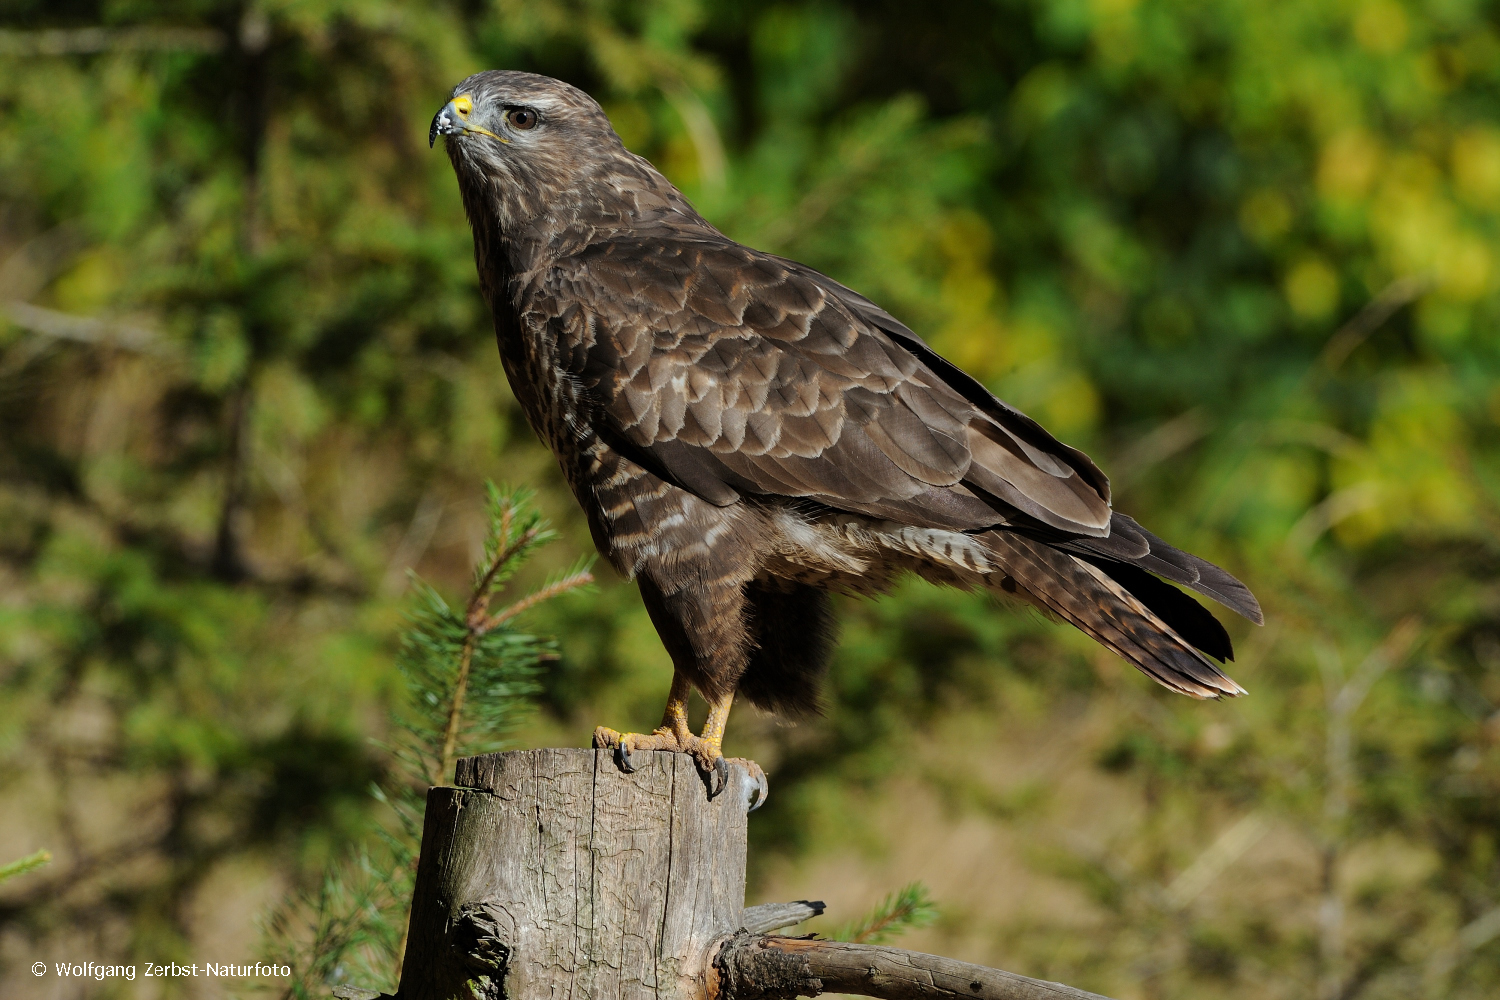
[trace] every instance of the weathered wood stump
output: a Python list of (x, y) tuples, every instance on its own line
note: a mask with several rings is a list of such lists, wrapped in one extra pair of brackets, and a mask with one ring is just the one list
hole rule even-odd
[(898, 949), (767, 934), (822, 912), (822, 903), (797, 902), (743, 909), (748, 799), (754, 786), (744, 767), (732, 766), (728, 787), (712, 800), (692, 760), (681, 754), (639, 753), (634, 774), (621, 773), (609, 751), (554, 749), (497, 754), (459, 760), (455, 786), (430, 789), (399, 994), (400, 1000), (777, 1000), (842, 991), (897, 1000), (1039, 1000), (1101, 998), (1072, 988), (952, 960)]
[(561, 997), (675, 1000), (701, 997), (707, 950), (738, 927), (743, 906), (749, 780), (744, 768), (732, 767), (729, 786), (712, 800), (692, 760), (681, 753), (637, 753), (634, 774), (621, 773), (609, 751), (563, 749), (505, 753), (459, 760), (455, 787), (433, 787), (429, 796), (400, 993), (403, 1000), (440, 1000), (469, 996), (468, 981), (478, 980), (481, 998), (547, 1000)]

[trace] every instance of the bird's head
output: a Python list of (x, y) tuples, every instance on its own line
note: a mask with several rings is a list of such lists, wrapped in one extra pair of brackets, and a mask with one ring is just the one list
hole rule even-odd
[[(621, 143), (599, 105), (582, 90), (553, 78), (525, 72), (496, 70), (477, 73), (455, 86), (448, 102), (433, 118), (429, 135), (430, 146), (440, 136), (515, 147), (510, 153), (531, 156), (555, 155), (561, 147), (594, 141), (619, 148)], [(458, 148), (484, 150), (479, 155), (493, 158), (499, 151), (495, 146), (460, 144)]]
[(535, 243), (568, 242), (605, 229), (633, 228), (670, 214), (685, 222), (706, 225), (679, 192), (645, 160), (627, 151), (597, 102), (578, 88), (549, 77), (517, 71), (485, 71), (465, 79), (454, 88), (448, 101), (432, 120), (429, 141), (443, 135), (475, 232), (493, 222), (508, 241), (530, 239)]

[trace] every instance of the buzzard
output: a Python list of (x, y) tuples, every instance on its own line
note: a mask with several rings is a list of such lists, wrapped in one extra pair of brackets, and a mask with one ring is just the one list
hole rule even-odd
[[(720, 747), (733, 697), (781, 714), (811, 711), (833, 642), (829, 592), (873, 596), (910, 571), (934, 583), (991, 590), (1072, 624), (1164, 686), (1197, 699), (1244, 693), (1214, 662), (1233, 658), (1230, 637), (1217, 619), (1173, 583), (1201, 593), (1260, 624), (1260, 605), (1245, 586), (1218, 566), (1169, 545), (1111, 505), (1109, 480), (1089, 458), (998, 398), (872, 301), (802, 264), (744, 246), (719, 233), (650, 162), (627, 151), (597, 102), (566, 82), (524, 72), (488, 71), (464, 79), (431, 123), (430, 144), (443, 135), (472, 231), (481, 290), (490, 307), (504, 369), (532, 427), (554, 452), (603, 556), (634, 581), (676, 669), (662, 724), (652, 734), (623, 734), (600, 726), (593, 739), (629, 771), (633, 750), (666, 750), (692, 754), (715, 792), (728, 778)], [(689, 731), (686, 702), (695, 687), (711, 708), (701, 736)]]

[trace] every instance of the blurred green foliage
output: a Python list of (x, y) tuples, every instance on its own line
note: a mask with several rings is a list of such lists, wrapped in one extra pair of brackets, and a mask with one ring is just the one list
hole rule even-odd
[[(1000, 830), (981, 869), (924, 877), (944, 909), (924, 945), (1120, 996), (1489, 996), (1500, 986), (1500, 545), (1500, 10), (1481, 0), (957, 0), (937, 6), (874, 2), (215, 0), (10, 0), (0, 44), (0, 857), (50, 847), (57, 863), (0, 891), (0, 992), (26, 996), (31, 956), (181, 959), (243, 932), (221, 909), (249, 912), (316, 875), (367, 820), (366, 786), (392, 765), (369, 741), (404, 695), (393, 665), (407, 567), (458, 593), (484, 536), (481, 479), (532, 483), (568, 542), (536, 559), (535, 581), (579, 558), (588, 537), (551, 461), (527, 431), (500, 373), (450, 166), (421, 139), (450, 84), (484, 66), (533, 69), (570, 79), (601, 99), (628, 145), (655, 161), (731, 236), (818, 267), (882, 303), (1004, 396), (1102, 460), (1122, 511), (1243, 575), (1267, 605), (1265, 630), (1235, 629), (1247, 699), (1213, 706), (1170, 699), (1077, 635), (975, 598), (912, 585), (881, 602), (841, 605), (845, 629), (822, 720), (783, 730), (741, 708), (729, 737), (771, 771), (773, 796), (752, 827), (760, 887), (832, 855), (896, 865), (901, 816), (937, 810), (936, 833)], [(600, 594), (538, 609), (534, 627), (562, 639), (530, 737), (582, 744), (594, 724), (650, 725), (670, 671), (630, 585), (606, 580)], [(1057, 907), (954, 898), (990, 868), (1032, 880)], [(880, 892), (919, 873), (888, 870)]]

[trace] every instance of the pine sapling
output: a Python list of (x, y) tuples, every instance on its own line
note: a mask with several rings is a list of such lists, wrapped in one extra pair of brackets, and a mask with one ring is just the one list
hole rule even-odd
[(588, 586), (594, 579), (583, 561), (514, 602), (493, 611), (495, 600), (533, 552), (556, 537), (525, 490), (503, 491), (487, 483), (488, 530), (482, 556), (464, 606), (455, 608), (434, 588), (414, 577), (413, 606), (400, 640), (397, 665), (409, 694), (408, 705), (391, 716), (395, 739), (387, 747), (397, 764), (390, 782), (372, 787), (372, 794), (395, 813), (395, 828), (376, 827), (370, 843), (328, 872), (317, 888), (285, 903), (267, 923), (268, 954), (295, 971), (282, 995), (285, 1000), (308, 1000), (353, 982), (393, 991), (399, 981), (409, 905), (421, 835), (427, 788), (450, 778), (457, 757), (499, 750), (533, 702), (541, 663), (556, 657), (554, 642), (517, 628), (517, 616), (555, 597)]

